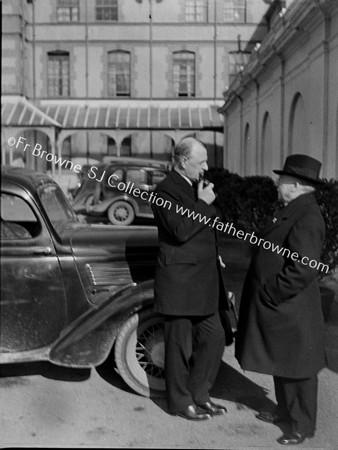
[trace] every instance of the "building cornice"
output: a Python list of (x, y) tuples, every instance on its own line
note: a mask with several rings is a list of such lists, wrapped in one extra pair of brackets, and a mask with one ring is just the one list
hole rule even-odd
[(221, 109), (222, 114), (233, 101), (239, 95), (246, 89), (247, 84), (261, 75), (267, 66), (276, 55), (282, 55), (286, 48), (295, 42), (296, 38), (300, 32), (310, 32), (304, 28), (305, 24), (311, 22), (311, 18), (318, 12), (321, 12), (325, 17), (329, 17), (338, 6), (338, 2), (330, 0), (314, 0), (300, 1), (294, 0), (286, 11), (281, 11), (278, 18), (262, 41), (261, 46), (257, 50), (252, 53), (248, 62), (243, 71), (238, 74), (228, 89), (224, 94), (225, 103)]

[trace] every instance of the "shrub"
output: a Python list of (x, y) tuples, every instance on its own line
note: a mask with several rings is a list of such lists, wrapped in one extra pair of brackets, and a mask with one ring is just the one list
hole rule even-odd
[(215, 190), (217, 193), (217, 200), (216, 205), (220, 211), (220, 215), (224, 221), (231, 222), (240, 229), (247, 232), (252, 231), (259, 232), (264, 226), (268, 218), (273, 212), (276, 206), (277, 198), (277, 191), (272, 178), (260, 176), (241, 177), (237, 174), (233, 174), (224, 169), (211, 169), (208, 174), (210, 179), (215, 185)]
[[(217, 199), (215, 205), (223, 222), (231, 222), (237, 228), (247, 232), (253, 231), (258, 234), (264, 227), (268, 219), (273, 213), (278, 206), (276, 186), (270, 177), (262, 176), (256, 176), (242, 177), (237, 174), (234, 174), (225, 169), (211, 169), (208, 173), (208, 177), (215, 185), (215, 190), (217, 193)], [(324, 182), (316, 191), (316, 197), (324, 218), (326, 226), (326, 237), (323, 248), (322, 262), (329, 265), (331, 271), (338, 265), (338, 182), (335, 180), (323, 180)]]
[(316, 198), (324, 218), (326, 226), (326, 236), (323, 249), (322, 260), (323, 264), (328, 264), (331, 270), (335, 269), (338, 265), (338, 181), (333, 179), (331, 180), (322, 180), (325, 182), (316, 191)]

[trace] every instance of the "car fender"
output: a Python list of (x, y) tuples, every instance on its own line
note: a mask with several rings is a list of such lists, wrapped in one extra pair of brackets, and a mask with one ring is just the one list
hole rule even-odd
[(51, 350), (49, 356), (50, 361), (59, 365), (85, 368), (99, 365), (108, 357), (120, 328), (127, 318), (134, 314), (138, 311), (152, 306), (153, 302), (153, 280), (148, 280), (138, 284), (132, 283), (122, 288), (106, 300), (99, 308), (93, 309), (77, 319), (75, 324), (65, 333), (60, 338), (54, 345)]

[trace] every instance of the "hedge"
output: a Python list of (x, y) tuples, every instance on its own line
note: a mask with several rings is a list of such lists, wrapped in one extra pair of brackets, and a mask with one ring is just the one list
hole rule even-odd
[[(218, 169), (210, 169), (207, 175), (210, 181), (214, 182), (217, 195), (217, 199), (215, 205), (223, 222), (231, 222), (237, 228), (247, 232), (253, 231), (257, 234), (263, 229), (268, 219), (276, 209), (281, 208), (278, 202), (277, 189), (274, 182), (270, 177), (264, 176), (254, 176), (242, 177), (237, 174), (232, 173), (225, 169)], [(324, 218), (326, 226), (326, 237), (323, 248), (322, 262), (329, 265), (331, 271), (338, 265), (338, 182), (335, 180), (323, 180), (323, 184), (316, 190), (316, 197)]]

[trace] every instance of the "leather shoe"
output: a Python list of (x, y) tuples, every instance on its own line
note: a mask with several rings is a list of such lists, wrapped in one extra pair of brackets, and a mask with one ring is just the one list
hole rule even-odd
[(302, 443), (307, 437), (311, 437), (309, 435), (300, 433), (298, 432), (294, 432), (290, 433), (286, 433), (284, 434), (279, 438), (277, 440), (278, 443), (284, 445), (296, 445)]
[(205, 410), (199, 407), (194, 405), (191, 405), (180, 411), (176, 411), (174, 414), (178, 416), (182, 417), (188, 420), (200, 421), (210, 419), (211, 415)]
[(216, 404), (211, 401), (208, 401), (197, 405), (201, 408), (205, 410), (210, 414), (213, 415), (222, 415), (226, 413), (227, 413), (227, 409), (223, 406), (218, 404)]
[(274, 414), (267, 411), (261, 411), (260, 413), (256, 415), (256, 418), (263, 421), (270, 423), (276, 423), (281, 422), (284, 420), (279, 416)]

